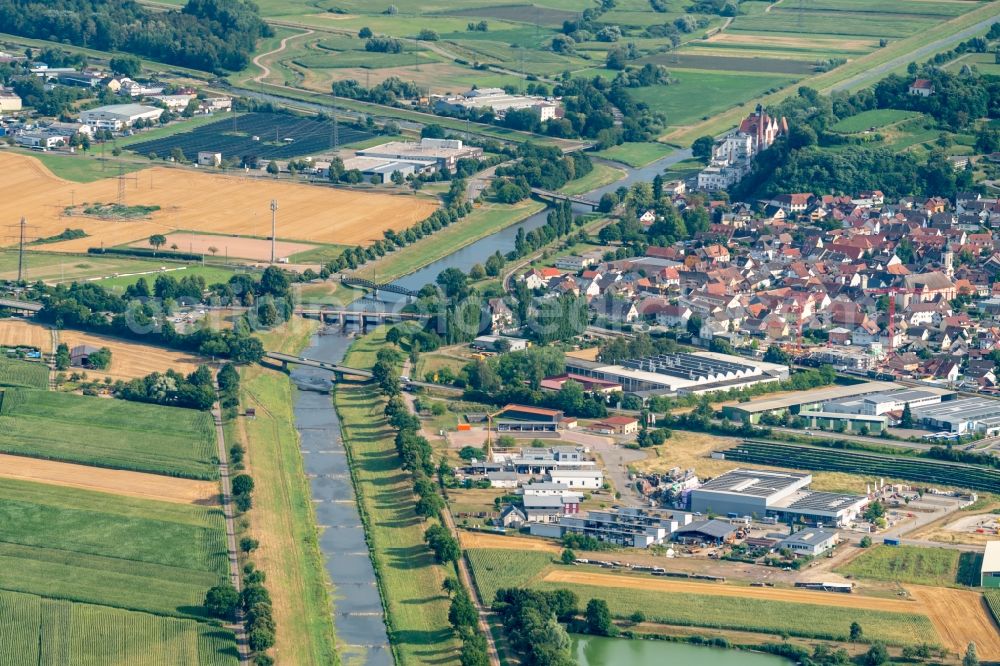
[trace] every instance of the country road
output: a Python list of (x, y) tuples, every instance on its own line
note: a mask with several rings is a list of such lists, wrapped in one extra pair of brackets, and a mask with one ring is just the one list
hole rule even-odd
[(266, 78), (270, 76), (271, 71), (269, 67), (263, 63), (263, 59), (267, 57), (283, 51), (286, 49), (287, 44), (290, 40), (314, 34), (314, 30), (306, 28), (304, 32), (286, 37), (281, 40), (279, 47), (271, 51), (258, 55), (253, 58), (253, 64), (260, 68), (263, 72), (251, 79), (256, 83), (262, 83)]
[(882, 77), (892, 70), (932, 54), (950, 44), (970, 38), (988, 29), (1000, 17), (1000, 8), (998, 13), (991, 17), (948, 36), (927, 43), (916, 49), (840, 82), (822, 92), (837, 92), (851, 89), (865, 84)]

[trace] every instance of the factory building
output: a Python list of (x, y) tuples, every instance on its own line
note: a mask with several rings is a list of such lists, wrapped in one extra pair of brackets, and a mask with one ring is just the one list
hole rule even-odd
[(806, 391), (802, 391), (770, 398), (765, 398), (723, 407), (723, 413), (729, 419), (757, 424), (764, 414), (780, 415), (791, 412), (812, 411), (822, 412), (824, 404), (839, 399), (870, 395), (903, 388), (901, 385), (890, 382), (880, 382), (876, 381), (844, 386), (838, 385)]
[(960, 435), (977, 433), (987, 436), (1000, 435), (1000, 401), (982, 397), (969, 397), (933, 404), (915, 409), (911, 407), (914, 420), (929, 429), (937, 429)]
[(356, 151), (357, 157), (376, 158), (403, 162), (424, 163), (432, 163), (438, 168), (444, 168), (453, 169), (459, 159), (472, 158), (480, 158), (483, 154), (482, 148), (475, 146), (465, 146), (461, 140), (445, 139), (423, 138), (418, 142), (390, 142), (369, 148)]
[(621, 384), (625, 392), (641, 395), (669, 395), (691, 393), (704, 393), (748, 386), (760, 383), (779, 381), (788, 377), (788, 366), (767, 363), (735, 356), (708, 352), (663, 354), (624, 361), (620, 364), (606, 364), (567, 356), (566, 362), (567, 372), (578, 375)]
[(737, 469), (723, 474), (690, 491), (689, 496), (690, 510), (695, 513), (746, 516), (757, 518), (774, 517), (783, 520), (829, 525), (846, 525), (856, 518), (868, 502), (867, 497), (854, 495), (809, 491), (808, 487), (812, 480), (811, 474), (759, 470)]
[(951, 395), (951, 391), (932, 389), (905, 389), (903, 390), (889, 391), (855, 397), (833, 400), (824, 404), (822, 411), (844, 414), (852, 414), (878, 416), (888, 412), (901, 411), (909, 403), (911, 410), (930, 405), (940, 404), (944, 395)]
[(120, 104), (103, 106), (80, 112), (80, 121), (89, 126), (96, 129), (105, 129), (115, 131), (130, 127), (139, 120), (157, 120), (164, 112), (161, 108), (136, 104)]
[(661, 544), (680, 528), (691, 523), (693, 517), (689, 514), (650, 509), (628, 508), (607, 509), (575, 515), (564, 515), (556, 522), (545, 524), (531, 524), (531, 535), (561, 539), (567, 533), (589, 536), (601, 541), (625, 547), (644, 548), (654, 545)]

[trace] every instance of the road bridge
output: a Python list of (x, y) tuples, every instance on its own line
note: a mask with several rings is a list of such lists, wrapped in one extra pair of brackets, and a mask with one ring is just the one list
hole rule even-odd
[(556, 201), (568, 201), (572, 203), (589, 207), (595, 211), (599, 206), (599, 202), (594, 201), (581, 196), (568, 195), (539, 188), (531, 188), (531, 193), (539, 197)]
[[(265, 352), (265, 358), (280, 363), (284, 366), (295, 364), (327, 370), (333, 373), (335, 382), (342, 382), (345, 377), (357, 377), (367, 380), (373, 379), (373, 373), (369, 370), (358, 369), (336, 363), (325, 362), (278, 352)], [(463, 391), (454, 387), (421, 381), (406, 381), (406, 386), (413, 386), (459, 394)]]
[(379, 325), (385, 323), (412, 321), (427, 321), (431, 315), (415, 313), (382, 311), (366, 311), (343, 309), (321, 308), (300, 308), (295, 309), (295, 314), (300, 316), (319, 319), (326, 324), (335, 321), (341, 326), (345, 326), (349, 322), (355, 322), (363, 328), (372, 325)]
[(44, 307), (44, 304), (36, 302), (14, 299), (4, 298), (0, 298), (0, 307), (24, 312), (37, 313)]

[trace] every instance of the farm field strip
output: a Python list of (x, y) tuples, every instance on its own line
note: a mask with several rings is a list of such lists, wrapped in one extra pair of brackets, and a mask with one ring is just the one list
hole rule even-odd
[(963, 654), (969, 643), (976, 643), (978, 657), (991, 662), (1000, 659), (1000, 632), (981, 594), (976, 591), (950, 589), (937, 587), (907, 586), (907, 588), (924, 608), (945, 644), (949, 649), (958, 654)]
[(58, 666), (72, 663), (76, 666), (106, 666), (110, 664), (127, 664), (131, 666), (234, 666), (239, 662), (234, 637), (230, 631), (202, 623), (86, 604), (50, 599), (33, 595), (0, 591), (0, 635), (5, 637), (0, 643), (0, 662), (8, 666)]
[[(199, 365), (206, 363), (208, 359), (184, 352), (139, 343), (94, 333), (65, 329), (58, 332), (58, 342), (67, 344), (70, 349), (80, 345), (86, 345), (99, 348), (106, 347), (112, 351), (111, 365), (105, 370), (86, 370), (88, 377), (95, 378), (108, 377), (125, 380), (143, 377), (155, 372), (164, 372), (171, 369), (186, 375), (196, 370)], [(147, 276), (147, 282), (151, 284), (156, 276)], [(187, 275), (185, 271), (178, 275)], [(80, 367), (73, 370), (80, 371)]]
[[(185, 233), (172, 233), (165, 235), (165, 248), (177, 245), (181, 252), (195, 253), (212, 256), (258, 260), (260, 261), (269, 260), (271, 255), (271, 241), (263, 238), (252, 238), (205, 234)], [(275, 240), (275, 257), (280, 258), (316, 249), (316, 245)], [(148, 239), (129, 244), (133, 247), (149, 249)], [(267, 233), (269, 237), (269, 220), (267, 220)]]
[(0, 360), (0, 387), (19, 387), (39, 389), (44, 390), (48, 388), (49, 368), (42, 363), (12, 359), (2, 356)]
[(542, 539), (492, 534), (481, 532), (463, 531), (459, 532), (460, 543), (464, 549), (488, 549), (517, 550), (525, 552), (536, 552), (557, 554), (561, 552), (561, 548), (554, 542)]
[(213, 482), (167, 477), (161, 475), (121, 470), (116, 470), (20, 456), (0, 454), (0, 477), (75, 488), (173, 503), (192, 504), (206, 506), (219, 504), (219, 487)]
[(284, 180), (210, 174), (186, 169), (155, 167), (145, 170), (136, 182), (127, 183), (126, 197), (129, 205), (161, 205), (146, 221), (111, 221), (82, 216), (64, 217), (63, 209), (72, 199), (78, 202), (115, 202), (118, 184), (114, 177), (82, 185), (58, 179), (33, 158), (11, 153), (0, 154), (0, 168), (8, 177), (5, 184), (13, 195), (0, 199), (0, 216), (15, 217), (26, 214), (41, 237), (60, 233), (68, 226), (83, 229), (89, 237), (37, 246), (45, 252), (84, 252), (91, 247), (120, 245), (179, 230), (238, 235), (255, 226), (259, 229), (270, 216), (270, 200), (279, 200), (278, 235), (287, 240), (352, 245), (362, 243), (390, 228), (400, 230), (426, 218), (438, 207), (426, 199), (371, 192), (345, 190)]
[(52, 352), (52, 337), (49, 329), (26, 320), (20, 319), (9, 318), (0, 320), (0, 346), (16, 347), (21, 346), (34, 347), (44, 353)]
[[(214, 446), (210, 416), (204, 412), (162, 406), (24, 389), (6, 390), (0, 408), (0, 452), (114, 468), (149, 472), (205, 480), (216, 479), (218, 472), (214, 463)], [(169, 422), (169, 430), (163, 426)]]
[(847, 564), (836, 569), (837, 572), (850, 575), (857, 578), (896, 582), (946, 586), (955, 584), (959, 568), (960, 552), (952, 549), (878, 545), (862, 551)]

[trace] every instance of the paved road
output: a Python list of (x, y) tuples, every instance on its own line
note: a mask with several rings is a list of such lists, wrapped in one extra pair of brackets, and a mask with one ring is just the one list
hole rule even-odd
[[(217, 380), (213, 380), (217, 398), (217, 402), (213, 406), (211, 412), (215, 423), (218, 453), (220, 478), (222, 487), (222, 502), (225, 519), (228, 554), (231, 582), (237, 590), (241, 590), (241, 580), (235, 534), (230, 475), (228, 460), (228, 452), (225, 441), (220, 402), (218, 402), (218, 395), (219, 389)], [(243, 614), (241, 609), (238, 614), (238, 622), (230, 628), (235, 631), (241, 664), (249, 664), (249, 649), (243, 621)]]
[[(897, 57), (885, 63), (874, 67), (832, 86), (829, 90), (834, 92), (851, 89), (881, 78), (892, 70), (934, 53), (953, 43), (970, 38), (988, 29), (997, 19), (997, 15), (991, 17), (948, 36), (931, 41), (908, 53)], [(998, 15), (1000, 15), (1000, 7), (998, 7)]]

